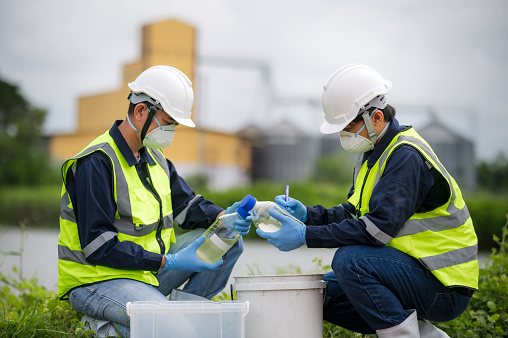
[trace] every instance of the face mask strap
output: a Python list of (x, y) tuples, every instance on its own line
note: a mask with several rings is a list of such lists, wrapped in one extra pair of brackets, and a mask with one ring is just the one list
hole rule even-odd
[(371, 121), (371, 117), (375, 111), (375, 110), (370, 114), (369, 115), (367, 111), (364, 112), (362, 116), (364, 120), (365, 124), (364, 127), (366, 127), (368, 134), (369, 138), (373, 144), (375, 144), (377, 140), (378, 137), (376, 132), (373, 126)]
[(141, 141), (142, 143), (144, 139), (148, 130), (149, 126), (151, 123), (154, 116), (157, 111), (157, 107), (153, 106), (149, 108), (146, 104), (144, 104), (148, 111), (149, 112), (146, 120), (141, 132)]
[(158, 125), (160, 130), (164, 130), (163, 129), (157, 118), (155, 116), (153, 117)]
[(380, 134), (379, 137), (381, 137), (382, 136), (389, 126), (391, 122), (390, 123), (389, 121), (383, 130)]
[(140, 133), (137, 129), (131, 122), (129, 117), (127, 114), (127, 119), (130, 125), (136, 132)]

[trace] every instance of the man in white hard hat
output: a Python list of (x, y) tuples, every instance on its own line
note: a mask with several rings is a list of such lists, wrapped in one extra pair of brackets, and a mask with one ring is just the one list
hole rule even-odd
[(445, 333), (426, 321), (444, 322), (454, 319), (466, 309), (473, 293), (478, 287), (477, 239), (472, 221), (457, 184), (446, 170), (427, 143), (411, 126), (400, 126), (395, 117), (395, 109), (386, 103), (386, 95), (393, 85), (372, 68), (359, 64), (351, 64), (341, 68), (332, 74), (325, 86), (322, 100), (325, 120), (320, 129), (325, 134), (337, 133), (344, 150), (360, 154), (354, 170), (354, 180), (346, 202), (328, 209), (319, 205), (309, 207), (294, 199), (278, 196), (274, 199), (280, 206), (285, 207), (306, 226), (275, 212), (271, 215), (282, 222), (281, 231), (268, 233), (257, 230), (258, 234), (283, 251), (290, 251), (301, 246), (338, 248), (331, 264), (333, 270), (324, 276), (329, 285), (324, 307), (324, 319), (353, 331), (385, 337), (448, 337)]
[[(168, 295), (187, 281), (182, 291), (210, 299), (225, 287), (233, 267), (243, 250), (241, 239), (216, 263), (206, 263), (196, 256), (196, 250), (204, 240), (203, 233), (225, 211), (196, 193), (178, 174), (171, 161), (167, 160), (160, 149), (170, 146), (175, 134), (175, 128), (180, 124), (190, 127), (196, 126), (190, 117), (194, 99), (192, 85), (187, 76), (176, 68), (159, 65), (145, 70), (129, 86), (131, 93), (128, 98), (130, 103), (126, 120), (116, 121), (110, 129), (93, 141), (79, 154), (65, 162), (62, 168), (63, 182), (58, 250), (59, 262), (59, 298), (69, 300), (74, 309), (108, 326), (111, 321), (119, 333), (128, 335), (129, 318), (125, 312), (127, 302), (142, 301), (168, 301)], [(250, 221), (237, 221), (234, 228), (245, 235), (250, 229)], [(190, 231), (176, 239), (173, 224)], [(225, 212), (234, 212), (237, 203)]]

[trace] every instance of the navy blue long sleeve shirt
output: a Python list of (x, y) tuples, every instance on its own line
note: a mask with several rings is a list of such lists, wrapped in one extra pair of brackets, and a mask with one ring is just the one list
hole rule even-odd
[[(415, 213), (428, 211), (446, 203), (450, 192), (446, 180), (434, 169), (428, 166), (425, 159), (413, 146), (403, 145), (393, 151), (387, 163), (382, 176), (373, 190), (369, 204), (369, 211), (365, 216), (384, 232), (389, 235), (395, 237), (405, 222)], [(333, 248), (348, 245), (361, 245), (380, 246), (385, 245), (370, 234), (366, 229), (366, 225), (362, 220), (353, 218), (349, 215), (355, 213), (354, 206), (347, 202), (328, 209), (319, 205), (307, 207), (306, 234), (307, 247), (322, 247)], [(373, 166), (395, 136), (408, 127), (400, 125), (395, 118), (376, 147), (363, 155), (363, 161), (368, 161), (367, 166)], [(348, 198), (352, 195), (354, 188), (354, 183), (348, 194)]]
[[(109, 231), (118, 232), (113, 224), (117, 208), (113, 193), (113, 169), (109, 158), (101, 152), (97, 151), (78, 160), (75, 173), (69, 170), (67, 174), (67, 188), (76, 216), (80, 243), (83, 248), (103, 233)], [(106, 266), (119, 269), (157, 271), (160, 267), (163, 256), (159, 253), (155, 253), (144, 250), (142, 246), (130, 241), (121, 241), (115, 236), (87, 257), (87, 261), (93, 264)], [(184, 222), (178, 225), (184, 229), (207, 228), (214, 222), (217, 216), (223, 209), (200, 196), (196, 201), (191, 204)], [(195, 192), (178, 174), (173, 164), (167, 159), (169, 169), (173, 215), (179, 215), (195, 197)], [(146, 148), (139, 150), (140, 158), (138, 162), (118, 128), (121, 120), (115, 122), (109, 132), (129, 166), (141, 166), (156, 163), (148, 154)]]

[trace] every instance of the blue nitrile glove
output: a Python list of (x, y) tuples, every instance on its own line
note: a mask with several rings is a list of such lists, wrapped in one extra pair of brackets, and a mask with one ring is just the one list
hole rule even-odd
[(245, 219), (236, 220), (233, 224), (234, 225), (234, 229), (238, 232), (243, 236), (245, 236), (249, 233), (251, 225), (252, 220), (252, 216), (249, 216)]
[(275, 232), (264, 232), (259, 229), (255, 230), (260, 237), (267, 239), (268, 242), (276, 247), (281, 251), (290, 251), (298, 248), (306, 243), (306, 226), (289, 217), (274, 210), (269, 210), (270, 215), (281, 222), (282, 226), (281, 229)]
[[(288, 198), (288, 202), (285, 201), (285, 195), (279, 195), (275, 197), (275, 201), (281, 208), (285, 209), (294, 217), (298, 219), (303, 222), (305, 222), (307, 218), (307, 210), (306, 206), (301, 203), (301, 202), (295, 199), (290, 197)], [(286, 208), (287, 205), (287, 210)]]
[(196, 251), (198, 247), (202, 244), (205, 239), (205, 236), (201, 236), (198, 238), (188, 246), (179, 251), (174, 254), (169, 254), (165, 255), (166, 259), (164, 270), (183, 270), (199, 272), (205, 270), (212, 270), (223, 264), (223, 261), (221, 257), (217, 262), (211, 263), (207, 263), (202, 260), (196, 255)]
[(225, 214), (228, 214), (236, 212), (237, 208), (239, 207), (240, 203), (238, 200), (237, 202), (236, 202), (225, 210)]
[[(236, 201), (238, 202), (236, 202), (225, 210), (224, 215), (226, 214), (230, 214), (236, 212), (238, 207), (239, 207), (240, 203), (240, 202)], [(222, 229), (227, 228), (222, 224), (220, 224), (219, 227), (219, 229)]]

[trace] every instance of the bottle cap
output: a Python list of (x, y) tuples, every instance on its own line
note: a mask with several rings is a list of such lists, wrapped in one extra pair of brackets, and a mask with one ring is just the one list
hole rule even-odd
[(249, 212), (240, 207), (238, 207), (237, 210), (238, 215), (244, 219), (245, 219), (250, 215)]
[(249, 194), (247, 194), (241, 201), (239, 206), (239, 210), (240, 208), (247, 212), (249, 212), (255, 205), (257, 201), (256, 198), (255, 198)]

